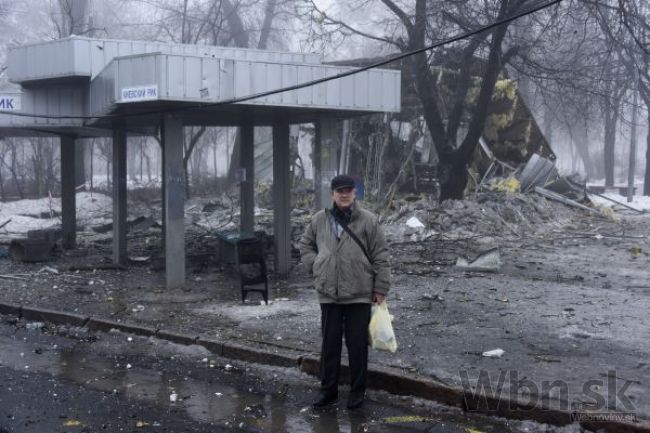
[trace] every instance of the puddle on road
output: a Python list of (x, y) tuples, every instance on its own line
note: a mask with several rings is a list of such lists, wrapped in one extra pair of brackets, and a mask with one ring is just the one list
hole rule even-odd
[[(221, 382), (225, 375), (234, 374), (215, 369), (213, 378), (219, 382), (209, 382), (164, 371), (157, 371), (128, 365), (110, 356), (104, 357), (75, 350), (67, 347), (40, 346), (36, 343), (0, 336), (0, 364), (21, 371), (41, 372), (97, 390), (122, 395), (126, 399), (135, 400), (165, 408), (183, 410), (187, 416), (197, 421), (229, 426), (236, 429), (250, 429), (270, 432), (321, 433), (348, 432), (418, 432), (447, 433), (466, 432), (467, 427), (453, 422), (427, 420), (403, 422), (387, 422), (382, 420), (390, 415), (393, 419), (406, 418), (404, 413), (395, 413), (396, 409), (375, 408), (384, 415), (377, 417), (377, 411), (373, 411), (374, 420), (367, 418), (368, 410), (350, 412), (342, 408), (317, 411), (307, 408), (302, 408), (285, 396), (279, 394), (257, 393), (237, 377), (230, 377), (224, 382), (233, 382), (234, 386)], [(497, 430), (487, 427), (479, 431), (511, 431), (501, 425)], [(344, 407), (344, 395), (338, 406)], [(157, 420), (146, 420), (152, 424)]]

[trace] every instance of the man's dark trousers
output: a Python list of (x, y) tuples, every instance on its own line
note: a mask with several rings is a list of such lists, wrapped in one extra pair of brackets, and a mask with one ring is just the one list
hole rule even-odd
[(368, 329), (371, 313), (371, 303), (342, 304), (328, 303), (321, 303), (321, 322), (322, 340), (320, 370), (321, 382), (321, 392), (331, 396), (337, 395), (340, 370), (342, 343), (342, 336), (345, 335), (351, 378), (351, 388), (350, 395), (362, 397), (365, 391), (366, 383), (368, 352)]

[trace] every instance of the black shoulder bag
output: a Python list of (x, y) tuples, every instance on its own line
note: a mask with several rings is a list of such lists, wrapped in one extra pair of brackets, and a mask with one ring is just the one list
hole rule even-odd
[(334, 212), (331, 212), (327, 209), (325, 209), (326, 213), (331, 214), (334, 219), (348, 234), (357, 244), (361, 249), (371, 265), (374, 264), (369, 254), (364, 246), (360, 240), (353, 232), (348, 226), (347, 224), (337, 218)]

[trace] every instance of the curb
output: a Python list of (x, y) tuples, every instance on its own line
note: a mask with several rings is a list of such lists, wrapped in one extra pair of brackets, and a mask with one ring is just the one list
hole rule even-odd
[(58, 324), (82, 327), (88, 322), (89, 318), (88, 316), (83, 316), (78, 314), (62, 312), (35, 307), (22, 307), (21, 316), (24, 319), (30, 321), (46, 321)]
[(192, 337), (172, 331), (164, 329), (158, 329), (155, 333), (154, 337), (165, 340), (175, 343), (185, 345), (191, 345), (195, 344), (199, 340), (199, 336)]
[(22, 307), (18, 305), (0, 303), (0, 314), (21, 317)]
[[(220, 356), (243, 361), (283, 367), (298, 367), (300, 371), (317, 377), (320, 366), (320, 359), (312, 355), (292, 355), (277, 349), (273, 351), (244, 345), (230, 341), (226, 342), (198, 336), (194, 337), (164, 329), (156, 329), (144, 326), (35, 307), (25, 307), (12, 304), (0, 303), (0, 314), (16, 316), (27, 320), (46, 321), (56, 324), (86, 327), (95, 331), (108, 332), (112, 329), (141, 336), (158, 338), (175, 343), (187, 345), (197, 344)], [(429, 379), (405, 374), (400, 370), (369, 363), (368, 370), (368, 378), (374, 383), (381, 384), (376, 388), (398, 395), (409, 395), (435, 401), (450, 406), (462, 407), (464, 411), (521, 420), (530, 420), (560, 426), (573, 423), (573, 413), (566, 411), (544, 407), (531, 406), (516, 399), (483, 397), (478, 401), (469, 393), (460, 388), (454, 387)], [(590, 430), (611, 433), (650, 433), (650, 421), (631, 422), (611, 420), (602, 421), (585, 420), (579, 422), (581, 427)], [(343, 363), (341, 370), (341, 376), (348, 374), (348, 367)]]
[(258, 348), (255, 348), (231, 342), (224, 342), (222, 346), (222, 356), (228, 358), (237, 359), (245, 361), (270, 365), (284, 367), (296, 367), (300, 365), (301, 356), (291, 356), (277, 351), (271, 351)]
[(150, 337), (155, 336), (157, 330), (149, 327), (126, 323), (100, 318), (90, 317), (86, 325), (89, 329), (104, 332), (109, 332), (113, 329), (126, 333), (130, 333), (141, 336)]

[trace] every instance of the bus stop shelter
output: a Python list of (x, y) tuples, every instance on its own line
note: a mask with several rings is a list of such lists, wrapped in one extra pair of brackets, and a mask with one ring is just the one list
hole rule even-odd
[[(166, 266), (166, 284), (168, 288), (182, 287), (185, 282), (185, 256), (184, 215), (183, 126), (237, 126), (240, 130), (241, 148), (239, 166), (246, 175), (241, 184), (241, 231), (253, 232), (254, 221), (254, 126), (273, 127), (273, 189), (275, 268), (279, 274), (288, 274), (291, 254), (289, 125), (313, 122), (316, 128), (314, 155), (316, 206), (321, 208), (329, 203), (329, 183), (338, 168), (336, 126), (338, 120), (371, 113), (396, 112), (400, 110), (400, 71), (373, 69), (359, 71), (350, 67), (324, 65), (320, 55), (225, 47), (98, 39), (73, 36), (69, 38), (14, 47), (9, 51), (7, 73), (11, 82), (20, 85), (20, 91), (0, 95), (0, 136), (55, 136), (60, 138), (63, 248), (74, 248), (76, 241), (75, 168), (76, 139), (97, 136), (111, 136), (113, 141), (113, 262), (124, 265), (127, 261), (126, 222), (126, 154), (128, 134), (157, 134), (160, 130), (163, 163), (162, 176), (164, 243)], [(336, 78), (300, 87), (330, 77)], [(274, 93), (285, 88), (293, 89)]]

